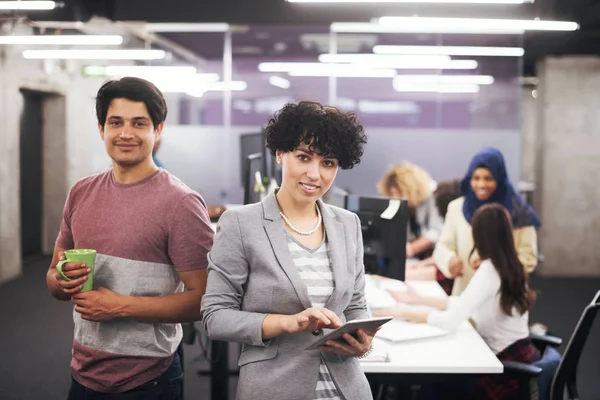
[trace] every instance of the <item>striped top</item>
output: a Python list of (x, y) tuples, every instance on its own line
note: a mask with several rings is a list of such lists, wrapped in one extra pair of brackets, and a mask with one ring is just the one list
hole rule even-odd
[[(328, 252), (328, 245), (325, 239), (317, 249), (309, 249), (288, 235), (287, 236), (288, 248), (290, 252), (294, 263), (301, 277), (306, 285), (309, 297), (313, 307), (320, 308), (324, 307), (326, 303), (333, 291), (335, 283), (333, 278), (333, 274)], [(314, 400), (342, 400), (341, 394), (338, 391), (326, 365), (321, 359), (317, 384), (315, 389)]]

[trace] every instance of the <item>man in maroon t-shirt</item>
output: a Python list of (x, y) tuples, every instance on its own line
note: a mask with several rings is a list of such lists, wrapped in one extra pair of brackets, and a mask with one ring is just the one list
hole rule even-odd
[[(47, 287), (56, 299), (73, 302), (75, 329), (71, 364), (72, 380), (68, 400), (95, 398), (137, 400), (180, 399), (182, 394), (182, 367), (176, 351), (182, 337), (181, 323), (200, 320), (200, 303), (206, 287), (207, 254), (212, 246), (213, 234), (205, 204), (201, 196), (163, 169), (157, 167), (152, 158), (153, 146), (160, 138), (167, 112), (163, 94), (151, 83), (141, 79), (128, 77), (106, 82), (97, 93), (96, 110), (100, 134), (113, 165), (110, 170), (78, 181), (70, 190), (64, 209), (62, 222), (47, 277)], [(71, 262), (64, 264), (63, 271), (71, 280), (60, 278), (55, 267), (58, 261), (64, 259), (64, 250), (76, 248), (97, 250), (94, 274), (94, 291), (79, 293), (88, 275), (87, 265)]]

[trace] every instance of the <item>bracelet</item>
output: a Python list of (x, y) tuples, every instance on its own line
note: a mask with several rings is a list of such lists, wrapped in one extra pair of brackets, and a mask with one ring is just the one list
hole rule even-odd
[(368, 350), (362, 355), (357, 357), (359, 359), (363, 359), (367, 357), (371, 354), (374, 349), (374, 345), (372, 344), (371, 344)]

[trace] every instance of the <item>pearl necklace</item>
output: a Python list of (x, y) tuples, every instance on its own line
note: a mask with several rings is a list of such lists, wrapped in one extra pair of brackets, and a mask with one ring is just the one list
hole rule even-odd
[(318, 221), (316, 225), (313, 230), (307, 231), (302, 231), (300, 230), (292, 224), (290, 220), (284, 215), (282, 211), (280, 211), (280, 215), (282, 218), (284, 220), (291, 230), (300, 235), (307, 236), (309, 236), (315, 233), (319, 228), (322, 222), (322, 218), (320, 210), (318, 206), (316, 206), (316, 209), (318, 217)]

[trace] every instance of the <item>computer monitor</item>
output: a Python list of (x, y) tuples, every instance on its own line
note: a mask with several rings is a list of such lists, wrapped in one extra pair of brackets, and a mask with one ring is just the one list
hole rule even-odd
[(361, 222), (364, 252), (365, 269), (367, 273), (372, 273), (404, 281), (405, 277), (406, 247), (409, 216), (408, 202), (404, 200), (397, 200), (384, 197), (375, 197), (361, 196), (349, 194), (346, 198), (346, 209), (357, 214)]
[(265, 181), (257, 182), (256, 177), (258, 171), (262, 181), (263, 177), (263, 158), (261, 153), (255, 153), (247, 156), (244, 163), (245, 167), (244, 186), (244, 204), (251, 204), (261, 201), (262, 191), (257, 191), (257, 183), (264, 186)]
[(276, 158), (266, 146), (266, 139), (263, 131), (259, 133), (249, 133), (240, 135), (241, 178), (242, 182), (241, 182), (243, 186), (247, 175), (246, 164), (247, 157), (253, 154), (259, 153), (262, 155), (260, 169), (262, 176), (266, 176), (271, 179), (276, 179), (275, 180), (279, 186), (281, 184), (282, 174), (281, 166), (276, 162)]
[(263, 158), (265, 161), (265, 168), (266, 174), (270, 180), (275, 180), (275, 181), (279, 187), (282, 182), (282, 169), (281, 165), (276, 162), (276, 158), (271, 152), (268, 148), (264, 147), (263, 150)]
[[(241, 184), (244, 185), (247, 174), (247, 160), (248, 156), (258, 153), (263, 154), (265, 147), (265, 143), (263, 135), (260, 131), (256, 133), (252, 133), (244, 134), (240, 135), (240, 150)], [(263, 175), (266, 174), (266, 166), (262, 165), (261, 168), (261, 172)], [(264, 160), (260, 161), (264, 163)]]

